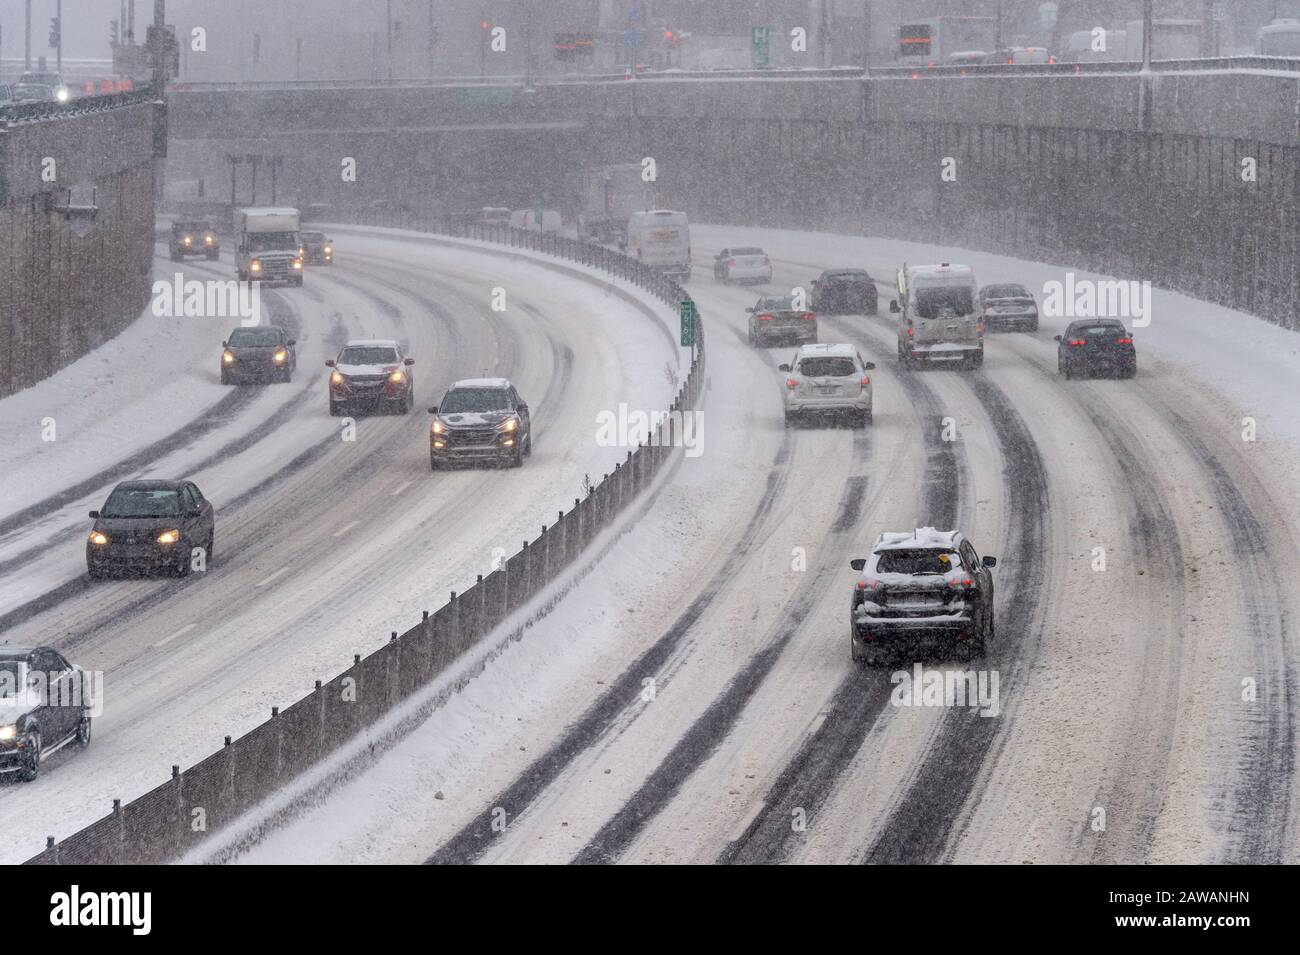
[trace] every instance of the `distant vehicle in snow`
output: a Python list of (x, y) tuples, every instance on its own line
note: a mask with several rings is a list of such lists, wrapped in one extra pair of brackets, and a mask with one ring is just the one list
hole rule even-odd
[(1064, 334), (1053, 336), (1058, 343), (1058, 372), (1068, 379), (1082, 375), (1091, 375), (1100, 372), (1131, 379), (1137, 372), (1137, 360), (1132, 335), (1118, 319), (1089, 319), (1072, 322)]
[(578, 233), (580, 238), (599, 242), (625, 240), (628, 218), (632, 213), (654, 208), (654, 185), (643, 181), (641, 163), (623, 163), (595, 167), (584, 171), (582, 189), (583, 205), (578, 217)]
[(967, 266), (942, 263), (937, 265), (904, 267), (897, 274), (898, 299), (891, 300), (890, 311), (898, 314), (897, 339), (899, 361), (904, 369), (912, 369), (922, 362), (959, 363), (966, 367), (980, 367), (984, 352), (984, 327), (973, 270)]
[(329, 411), (332, 416), (340, 416), (345, 410), (380, 409), (407, 415), (413, 404), (413, 380), (409, 369), (415, 362), (414, 358), (404, 356), (400, 345), (394, 340), (350, 340), (342, 349), (336, 359), (326, 360), (325, 365), (332, 369), (329, 379)]
[(457, 463), (503, 463), (517, 468), (532, 451), (530, 410), (512, 383), (504, 378), (458, 380), (448, 390), (439, 404), (428, 408), (432, 417), (430, 433), (430, 466), (433, 471)]
[(249, 380), (289, 382), (296, 367), (296, 341), (289, 337), (285, 330), (277, 326), (260, 325), (236, 327), (222, 344), (223, 349), (220, 364), (220, 378), (223, 386)]
[(16, 104), (31, 103), (42, 103), (59, 102), (55, 87), (46, 84), (28, 83), (20, 82), (13, 87), (13, 97)]
[(22, 73), (17, 82), (17, 86), (42, 87), (48, 88), (50, 92), (50, 100), (55, 102), (66, 103), (72, 98), (72, 91), (64, 82), (62, 75), (58, 71), (46, 70), (35, 70)]
[(249, 207), (235, 210), (235, 256), (237, 273), (240, 281), (282, 281), (297, 285), (303, 284), (303, 263), (299, 251), (298, 235), (300, 224), (298, 209), (286, 207)]
[(673, 277), (688, 281), (691, 274), (691, 249), (688, 217), (685, 213), (667, 210), (633, 212), (627, 222), (627, 253), (640, 262)]
[(812, 282), (812, 309), (821, 314), (876, 314), (878, 310), (878, 294), (875, 282), (864, 269), (835, 269), (825, 271)]
[(852, 344), (811, 344), (802, 346), (789, 364), (781, 364), (778, 369), (786, 374), (784, 397), (786, 426), (796, 420), (813, 415), (824, 417), (847, 417), (861, 428), (872, 421), (872, 383), (868, 372), (875, 369), (874, 363), (865, 361)]
[(315, 230), (299, 231), (299, 254), (305, 265), (312, 265), (317, 264), (328, 265), (333, 265), (333, 239), (326, 236), (323, 232)]
[(901, 24), (899, 36), (899, 60), (904, 65), (939, 65), (945, 63), (952, 53), (994, 49), (996, 37), (996, 25), (993, 17), (949, 15), (916, 20)]
[(972, 544), (960, 531), (922, 527), (909, 532), (882, 533), (873, 546), (869, 557), (850, 560), (850, 566), (860, 574), (853, 590), (850, 613), (850, 653), (854, 663), (874, 665), (893, 659), (901, 648), (938, 641), (954, 648), (963, 659), (981, 658), (995, 633), (994, 608), (993, 556), (979, 557)]
[(479, 211), (475, 221), (480, 225), (489, 226), (509, 226), (511, 218), (511, 209), (504, 207), (482, 207)]
[(562, 215), (556, 210), (544, 208), (541, 212), (540, 224), (535, 210), (530, 209), (512, 211), (509, 222), (510, 227), (517, 230), (547, 233), (558, 233), (562, 226)]
[(944, 65), (953, 66), (973, 65), (986, 63), (991, 55), (989, 51), (975, 50), (971, 51), (957, 51), (949, 54), (943, 61)]
[(817, 316), (810, 308), (797, 308), (794, 296), (765, 295), (760, 297), (755, 305), (745, 310), (749, 313), (748, 326), (748, 341), (751, 346), (767, 347), (773, 342), (816, 342), (818, 337)]
[[(1193, 59), (1202, 56), (1202, 43), (1205, 26), (1203, 21), (1192, 19), (1157, 19), (1152, 21), (1151, 60), (1168, 59)], [(1143, 31), (1143, 21), (1139, 19), (1127, 22), (1124, 37), (1126, 49), (1125, 60), (1142, 61)]]
[(1257, 51), (1261, 56), (1300, 57), (1300, 19), (1290, 18), (1279, 18), (1258, 30), (1256, 47)]
[(1037, 304), (1033, 296), (1023, 285), (1008, 283), (986, 285), (980, 289), (979, 298), (986, 329), (1006, 328), (1033, 331), (1037, 330), (1039, 317)]
[(772, 280), (773, 269), (770, 257), (759, 247), (722, 248), (715, 258), (713, 270), (715, 279), (725, 284), (734, 283), (766, 283)]
[(94, 522), (86, 546), (88, 574), (94, 580), (117, 570), (153, 572), (161, 570), (183, 578), (192, 571), (196, 549), (201, 549), (206, 565), (212, 564), (214, 544), (214, 510), (193, 482), (181, 480), (141, 480), (120, 482), (110, 494), (101, 510), (91, 511), (89, 516)]
[(68, 661), (60, 652), (48, 646), (28, 647), (0, 646), (0, 774), (13, 774), (26, 783), (38, 778), (42, 759), (69, 745), (84, 749), (90, 745), (93, 702), (91, 681), (81, 667)]
[(192, 219), (179, 219), (172, 221), (169, 242), (169, 255), (172, 261), (181, 261), (188, 255), (203, 255), (210, 260), (219, 258), (220, 244), (217, 235), (206, 220)]
[(1052, 64), (1056, 62), (1056, 58), (1045, 48), (1037, 47), (1013, 47), (996, 51), (988, 56), (985, 62), (998, 65), (1019, 65)]

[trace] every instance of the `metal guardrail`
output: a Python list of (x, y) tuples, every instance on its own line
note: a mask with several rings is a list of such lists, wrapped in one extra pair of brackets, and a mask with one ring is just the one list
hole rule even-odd
[[(389, 641), (367, 657), (355, 656), (350, 667), (283, 711), (273, 709), (270, 719), (183, 772), (173, 765), (170, 779), (130, 803), (114, 800), (112, 812), (58, 843), (50, 836), (46, 849), (24, 864), (155, 864), (173, 860), (323, 759), (438, 675), (573, 564), (603, 529), (646, 488), (670, 457), (680, 436), (681, 414), (694, 408), (703, 389), (704, 343), (702, 324), (697, 314), (691, 367), (667, 414), (647, 441), (641, 443), (549, 526), (541, 524), (541, 534), (460, 595), (452, 591), (449, 602), (401, 635), (393, 632)], [(360, 224), (416, 226), (435, 233), (541, 252), (598, 269), (628, 280), (675, 307), (690, 297), (677, 283), (610, 248), (560, 236), (473, 224), (450, 225), (403, 209), (367, 213)]]
[(9, 124), (55, 119), (66, 119), (153, 101), (155, 97), (151, 87), (146, 85), (131, 91), (75, 98), (66, 103), (48, 102), (23, 103), (0, 107), (0, 123)]

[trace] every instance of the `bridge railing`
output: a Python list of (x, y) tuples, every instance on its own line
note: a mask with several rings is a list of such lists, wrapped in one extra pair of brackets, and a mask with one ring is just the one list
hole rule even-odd
[[(443, 672), (466, 651), (489, 637), (520, 610), (539, 615), (542, 606), (527, 607), (550, 583), (559, 579), (651, 484), (682, 439), (682, 417), (695, 409), (704, 386), (704, 332), (697, 316), (690, 368), (669, 409), (641, 442), (596, 483), (584, 482), (585, 497), (575, 497), (569, 511), (559, 510), (553, 524), (540, 524), (540, 534), (461, 593), (452, 592), (447, 603), (403, 633), (392, 632), (389, 641), (367, 656), (355, 655), (349, 667), (286, 709), (273, 708), (270, 719), (183, 771), (173, 765), (170, 778), (130, 803), (115, 801), (109, 814), (59, 842), (50, 836), (46, 848), (26, 864), (156, 864), (176, 859), (371, 726)], [(366, 215), (367, 224), (394, 226), (424, 225), (425, 231), (543, 254), (587, 266), (628, 281), (675, 308), (689, 297), (679, 284), (615, 250), (569, 238), (492, 226), (441, 222), (405, 210)], [(521, 631), (528, 620), (516, 615), (511, 627)]]
[(155, 98), (151, 87), (145, 86), (130, 91), (74, 98), (65, 103), (51, 102), (35, 102), (14, 104), (0, 108), (0, 123), (9, 124), (54, 119), (73, 118), (99, 112), (150, 102)]

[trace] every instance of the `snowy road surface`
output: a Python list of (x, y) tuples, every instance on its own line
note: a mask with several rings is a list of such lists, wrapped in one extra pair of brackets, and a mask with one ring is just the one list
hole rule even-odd
[[(694, 228), (695, 294), (710, 334), (703, 455), (681, 460), (649, 512), (570, 596), (350, 779), (342, 753), (332, 785), (291, 787), (276, 800), (275, 827), (258, 811), (195, 856), (258, 862), (878, 861), (1105, 862), (1296, 861), (1297, 591), (1290, 572), (1300, 535), (1300, 436), (1293, 405), (1300, 374), (1300, 337), (1245, 315), (1157, 290), (1152, 326), (1137, 331), (1140, 372), (1134, 380), (1066, 381), (1057, 375), (1054, 341), (1066, 320), (1044, 317), (1038, 333), (990, 335), (982, 371), (900, 371), (887, 304), (897, 262), (966, 261), (982, 282), (1019, 281), (1036, 291), (1065, 270), (984, 254), (880, 240), (770, 230)], [(922, 525), (957, 526), (997, 558), (997, 636), (979, 670), (998, 675), (996, 708), (901, 705), (890, 669), (859, 671), (849, 661), (847, 614), (853, 575), (847, 566), (880, 532)], [(758, 291), (715, 285), (708, 265), (718, 247), (762, 244), (777, 264), (772, 290), (805, 284), (824, 267), (867, 267), (881, 283), (881, 315), (822, 318), (821, 341), (852, 341), (875, 363), (875, 424), (868, 430), (784, 427), (776, 366), (792, 350), (747, 347), (744, 311)], [(1243, 418), (1258, 422), (1257, 441), (1243, 441)]]

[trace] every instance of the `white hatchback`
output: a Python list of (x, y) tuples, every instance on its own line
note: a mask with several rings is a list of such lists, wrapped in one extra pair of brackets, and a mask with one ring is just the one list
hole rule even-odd
[(872, 385), (868, 372), (875, 369), (874, 363), (865, 361), (852, 344), (809, 344), (801, 347), (790, 363), (779, 365), (779, 370), (786, 374), (784, 393), (785, 417), (787, 425), (806, 415), (847, 416), (858, 426), (864, 426), (872, 420)]

